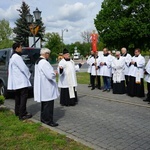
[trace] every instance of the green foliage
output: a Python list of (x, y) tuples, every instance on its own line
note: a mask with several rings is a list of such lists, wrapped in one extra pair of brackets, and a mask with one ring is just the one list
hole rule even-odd
[[(33, 36), (31, 32), (30, 33), (29, 24), (27, 22), (26, 17), (27, 15), (30, 11), (29, 6), (23, 1), (21, 6), (20, 9), (16, 10), (21, 14), (19, 14), (20, 18), (17, 19), (15, 23), (16, 25), (16, 26), (13, 30), (13, 31), (16, 35), (16, 37), (14, 39), (15, 42), (19, 42), (22, 43), (23, 46), (27, 47), (29, 46), (28, 39), (29, 36)], [(45, 28), (43, 25), (42, 20), (38, 20), (40, 21), (36, 22), (40, 27), (40, 28), (36, 36), (41, 38), (41, 40), (43, 40)]]
[(78, 53), (79, 51), (81, 55), (86, 56), (88, 54), (90, 54), (90, 49), (91, 45), (92, 44), (88, 43), (83, 42), (85, 43), (76, 42), (71, 44), (66, 45), (66, 47), (69, 51), (71, 55), (72, 54), (74, 53), (74, 48), (77, 47)]
[(4, 19), (2, 20), (0, 20), (0, 49), (11, 47), (13, 42), (14, 41), (10, 40), (10, 37), (12, 33), (12, 30), (9, 26), (9, 22)]
[(125, 0), (119, 1), (121, 0), (113, 0), (115, 1), (109, 0), (104, 0), (101, 11), (97, 14), (96, 18), (94, 21), (95, 25), (100, 36), (100, 39), (105, 43), (107, 47), (114, 49), (119, 49), (122, 47), (126, 47), (131, 50), (132, 50), (137, 47), (139, 47), (143, 49), (150, 48), (150, 41), (149, 43), (150, 35), (150, 10), (149, 12), (150, 5), (150, 1), (146, 0), (130, 0), (132, 1)]
[(0, 105), (4, 104), (5, 98), (4, 96), (0, 95)]
[(58, 33), (57, 33), (51, 32), (53, 33), (46, 33), (45, 36), (45, 40), (46, 42), (45, 47), (49, 48), (51, 51), (51, 53), (57, 53), (58, 54), (62, 52), (62, 45), (61, 38)]

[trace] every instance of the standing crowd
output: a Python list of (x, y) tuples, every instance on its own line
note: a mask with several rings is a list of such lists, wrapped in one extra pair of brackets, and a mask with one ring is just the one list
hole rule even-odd
[[(107, 48), (103, 48), (103, 56), (98, 56), (98, 52), (91, 51), (91, 56), (88, 57), (87, 62), (89, 66), (88, 72), (90, 73), (91, 90), (94, 90), (96, 87), (104, 92), (110, 92), (111, 88), (114, 94), (122, 94), (126, 93), (130, 96), (144, 97), (144, 86), (143, 79), (145, 73), (145, 80), (147, 83), (148, 92), (147, 97), (144, 101), (148, 101), (150, 105), (150, 59), (145, 68), (145, 61), (144, 57), (140, 53), (140, 49), (135, 49), (133, 58), (129, 53), (128, 55), (126, 48), (122, 48), (121, 51), (117, 51), (114, 57)], [(60, 61), (58, 65), (57, 70), (54, 70), (48, 60), (50, 56), (50, 50), (46, 48), (42, 48), (40, 52), (40, 56), (35, 63), (34, 72), (34, 83), (33, 87), (34, 93), (34, 101), (41, 103), (41, 116), (40, 118), (42, 123), (55, 127), (59, 124), (53, 121), (54, 100), (60, 96), (60, 104), (63, 106), (74, 106), (78, 103), (77, 92), (77, 86), (76, 71), (79, 71), (82, 65), (82, 63), (75, 65), (74, 61), (70, 57), (69, 51), (66, 49), (63, 50), (63, 57)], [(24, 120), (32, 117), (32, 114), (28, 113), (26, 107), (28, 95), (28, 89), (31, 85), (30, 80), (31, 73), (30, 73), (29, 69), (24, 62), (21, 56), (22, 51), (22, 47), (20, 43), (14, 43), (12, 47), (13, 49), (13, 53), (10, 58), (9, 64), (8, 75), (8, 84), (7, 89), (15, 91), (15, 115), (19, 117), (20, 120)], [(56, 77), (57, 73), (59, 75), (58, 82), (57, 86)], [(101, 78), (102, 77), (104, 85), (102, 87)], [(60, 94), (58, 88), (58, 87), (60, 88)]]
[[(34, 101), (42, 103), (41, 104), (41, 116), (40, 118), (42, 123), (55, 127), (59, 124), (53, 121), (54, 100), (58, 98), (59, 96), (60, 95), (60, 104), (63, 106), (74, 106), (78, 103), (76, 86), (77, 88), (76, 72), (81, 68), (82, 64), (75, 65), (74, 61), (70, 59), (70, 55), (68, 50), (66, 49), (63, 50), (63, 59), (59, 62), (57, 70), (54, 70), (48, 60), (50, 56), (50, 50), (46, 48), (42, 48), (40, 52), (40, 56), (36, 62), (35, 61), (34, 74), (34, 83), (33, 87), (34, 95)], [(23, 120), (28, 119), (32, 117), (32, 114), (28, 113), (26, 107), (28, 95), (28, 88), (31, 87), (30, 78), (31, 74), (28, 67), (26, 65), (23, 60), (21, 56), (22, 51), (22, 47), (20, 43), (14, 43), (12, 47), (13, 49), (13, 53), (10, 59), (8, 73), (9, 71), (8, 78), (8, 84), (7, 89), (9, 90), (13, 90), (15, 93), (15, 115), (19, 117), (20, 120)], [(59, 74), (59, 77), (58, 84), (57, 86), (56, 79), (56, 75)], [(60, 94), (59, 93), (58, 86), (60, 89)]]
[[(105, 92), (110, 92), (111, 88), (113, 94), (126, 94), (132, 97), (136, 96), (139, 97), (143, 97), (145, 96), (144, 87), (144, 83), (143, 79), (145, 78), (145, 80), (147, 83), (147, 91), (148, 89), (147, 97), (143, 101), (149, 102), (150, 105), (150, 59), (146, 65), (145, 58), (141, 55), (141, 51), (139, 48), (135, 49), (133, 58), (129, 53), (127, 53), (127, 48), (122, 48), (121, 51), (116, 51), (114, 56), (113, 57), (112, 53), (106, 48), (103, 49), (103, 53), (100, 57), (97, 52), (95, 52), (91, 51), (91, 55), (89, 56), (87, 60), (87, 64), (89, 65), (88, 70), (88, 72), (90, 76), (90, 83), (89, 88), (90, 86), (92, 91), (96, 88), (101, 89)], [(102, 87), (101, 80), (101, 76), (103, 81), (103, 85)]]

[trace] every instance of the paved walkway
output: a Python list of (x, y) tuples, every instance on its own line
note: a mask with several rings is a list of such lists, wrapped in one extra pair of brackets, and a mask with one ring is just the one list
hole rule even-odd
[[(141, 98), (135, 98), (137, 97), (132, 98), (126, 95), (127, 94), (121, 95), (116, 95), (111, 92), (107, 93), (97, 89), (93, 90), (93, 91), (85, 85), (79, 85), (77, 91), (78, 89), (78, 93), (79, 103), (74, 107), (63, 107), (59, 105), (59, 100), (55, 100), (55, 111), (54, 118), (60, 125), (56, 128), (50, 128), (66, 135), (72, 138), (85, 144), (97, 150), (150, 150), (150, 107), (147, 103), (143, 102)], [(33, 101), (33, 97), (28, 100), (28, 109), (33, 115), (33, 119), (39, 120), (40, 116), (40, 104)], [(9, 99), (4, 102), (6, 106), (12, 109), (14, 108), (14, 100)]]

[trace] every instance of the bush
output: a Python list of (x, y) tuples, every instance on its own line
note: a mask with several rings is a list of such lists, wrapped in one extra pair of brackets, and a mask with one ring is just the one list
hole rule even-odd
[(5, 97), (1, 95), (0, 96), (0, 105), (4, 104)]

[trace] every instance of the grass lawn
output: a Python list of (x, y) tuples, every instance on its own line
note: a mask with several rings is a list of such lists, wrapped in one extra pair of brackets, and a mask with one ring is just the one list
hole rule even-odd
[(89, 84), (90, 82), (90, 78), (89, 73), (85, 72), (78, 72), (76, 73), (77, 77), (77, 83), (80, 84)]
[(28, 120), (29, 121), (19, 121), (17, 117), (11, 112), (5, 108), (0, 108), (0, 150), (89, 150), (91, 149), (87, 147), (68, 138), (64, 135), (61, 135), (48, 129), (41, 126), (41, 123), (34, 123)]

